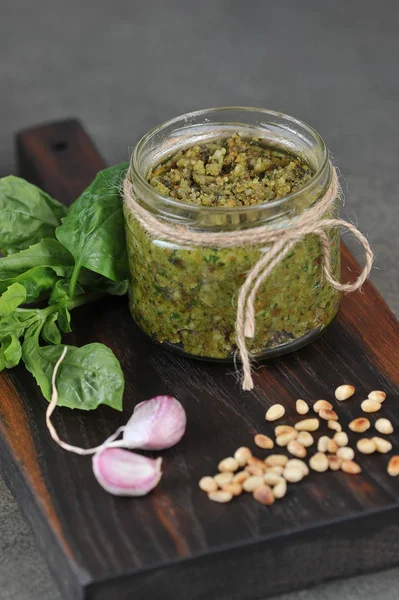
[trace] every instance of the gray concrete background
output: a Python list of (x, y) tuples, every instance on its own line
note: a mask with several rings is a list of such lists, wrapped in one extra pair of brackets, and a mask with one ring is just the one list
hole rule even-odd
[[(147, 130), (166, 119), (190, 110), (220, 105), (251, 105), (281, 110), (309, 122), (323, 135), (342, 173), (346, 197), (345, 214), (367, 234), (378, 256), (372, 278), (395, 313), (399, 315), (397, 264), (399, 247), (398, 224), (399, 86), (397, 72), (399, 53), (399, 11), (397, 1), (381, 0), (377, 3), (365, 0), (324, 2), (320, 0), (240, 1), (231, 0), (171, 1), (96, 0), (14, 0), (2, 3), (0, 26), (0, 176), (15, 171), (13, 140), (14, 131), (45, 121), (73, 116), (81, 118), (109, 164), (126, 159), (129, 147)], [(59, 600), (58, 594), (33, 539), (5, 485), (0, 482), (0, 598), (4, 600)], [(398, 599), (399, 569), (364, 577), (330, 583), (311, 590), (283, 596), (280, 600), (358, 600), (375, 597), (385, 600)]]

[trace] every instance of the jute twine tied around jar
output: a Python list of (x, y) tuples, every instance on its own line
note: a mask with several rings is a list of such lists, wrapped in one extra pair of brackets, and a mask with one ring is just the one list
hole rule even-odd
[[(235, 326), (236, 334), (236, 341), (243, 368), (242, 388), (249, 391), (254, 387), (251, 370), (250, 354), (246, 345), (246, 338), (253, 338), (255, 334), (255, 300), (259, 288), (273, 270), (284, 258), (296, 244), (309, 234), (317, 235), (322, 243), (324, 276), (333, 288), (342, 292), (352, 292), (360, 288), (370, 274), (374, 256), (367, 239), (355, 226), (341, 219), (323, 218), (341, 192), (336, 171), (333, 167), (331, 183), (324, 196), (314, 205), (307, 209), (288, 226), (282, 229), (274, 229), (268, 224), (239, 231), (219, 232), (194, 231), (188, 227), (168, 224), (160, 220), (138, 204), (132, 194), (130, 181), (127, 176), (124, 181), (124, 199), (126, 207), (130, 210), (141, 225), (151, 237), (171, 242), (201, 247), (222, 248), (259, 245), (269, 248), (247, 273), (245, 280), (239, 291)], [(330, 252), (330, 241), (326, 229), (344, 227), (352, 233), (363, 247), (365, 256), (365, 267), (355, 282), (343, 284), (333, 278), (331, 271)]]

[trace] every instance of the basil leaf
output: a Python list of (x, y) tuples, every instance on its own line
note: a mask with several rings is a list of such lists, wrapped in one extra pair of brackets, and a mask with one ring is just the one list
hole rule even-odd
[(57, 325), (56, 321), (58, 317), (58, 313), (52, 313), (45, 323), (43, 327), (42, 334), (43, 338), (46, 342), (50, 344), (57, 345), (61, 344), (61, 334)]
[(70, 293), (72, 297), (81, 267), (85, 267), (114, 281), (121, 281), (127, 279), (128, 273), (122, 202), (120, 191), (123, 175), (127, 168), (127, 163), (123, 163), (99, 172), (93, 182), (74, 203), (70, 208), (67, 216), (60, 227), (56, 231), (57, 239), (71, 252), (75, 260), (75, 266), (71, 282)]
[(27, 292), (26, 301), (28, 303), (32, 302), (44, 296), (53, 288), (60, 277), (69, 277), (72, 273), (74, 262), (72, 255), (56, 240), (50, 239), (44, 239), (39, 243), (34, 245), (23, 251), (0, 258), (0, 293), (3, 293), (8, 287), (14, 283), (18, 283), (24, 286)]
[(4, 359), (4, 363), (6, 368), (12, 368), (18, 365), (21, 359), (22, 353), (21, 343), (16, 335), (11, 335), (1, 342), (1, 353)]
[[(72, 331), (71, 326), (71, 316), (67, 306), (70, 299), (68, 291), (69, 287), (69, 280), (59, 280), (52, 291), (49, 301), (49, 305), (57, 304), (58, 310), (58, 324), (60, 328), (64, 333), (68, 333)], [(84, 293), (84, 291), (79, 285), (76, 290), (76, 294)]]
[[(35, 267), (16, 277), (0, 280), (0, 293), (5, 292), (6, 289), (13, 284), (17, 283), (22, 285), (26, 290), (26, 303), (30, 303), (43, 297), (50, 292), (59, 280), (59, 278), (53, 267)], [(61, 271), (57, 269), (59, 273)]]
[(128, 280), (123, 280), (119, 282), (113, 282), (109, 280), (104, 280), (104, 283), (99, 285), (97, 289), (101, 290), (110, 295), (123, 296), (128, 292), (128, 288), (129, 284)]
[(10, 335), (14, 335), (18, 338), (21, 336), (26, 328), (22, 320), (19, 319), (19, 313), (15, 312), (5, 317), (0, 318), (0, 341), (4, 340)]
[(96, 290), (105, 294), (122, 296), (126, 294), (128, 290), (128, 280), (124, 280), (116, 282), (84, 268), (82, 268), (80, 272), (78, 282), (86, 289), (92, 291)]
[(38, 266), (45, 267), (52, 267), (58, 275), (62, 276), (65, 270), (74, 266), (74, 260), (71, 254), (56, 239), (43, 239), (38, 243), (30, 247), (15, 254), (9, 255), (0, 259), (0, 280), (16, 277), (30, 269)]
[[(68, 351), (57, 376), (57, 387), (59, 395), (58, 406), (88, 410), (96, 409), (100, 404), (105, 404), (117, 410), (122, 410), (122, 400), (124, 385), (123, 375), (119, 362), (111, 350), (102, 344), (93, 343), (79, 348), (68, 345)], [(51, 395), (51, 379), (54, 366), (61, 354), (64, 346), (50, 346), (40, 347), (38, 341), (40, 327), (34, 326), (28, 330), (22, 349), (23, 357), (26, 366), (35, 378), (45, 398), (50, 401)]]
[(58, 319), (58, 324), (61, 330), (65, 333), (69, 333), (72, 331), (71, 324), (71, 317), (70, 312), (67, 307), (68, 306), (60, 304), (59, 308)]
[[(67, 303), (69, 299), (69, 281), (66, 279), (59, 279), (53, 289), (49, 299), (49, 305), (52, 305), (60, 303)], [(79, 292), (83, 293), (83, 289), (79, 288)]]
[(61, 220), (67, 213), (66, 208), (37, 187), (20, 178), (11, 175), (0, 179), (0, 247), (5, 253), (15, 252), (26, 248), (38, 242), (43, 238), (55, 237), (55, 229), (61, 224)]
[[(0, 371), (6, 368), (11, 368), (19, 364), (21, 357), (21, 346), (19, 339), (23, 334), (27, 326), (19, 318), (20, 314), (23, 316), (23, 321), (28, 311), (23, 310), (19, 313), (20, 309), (16, 308), (10, 314), (9, 309), (18, 302), (20, 303), (24, 301), (25, 293), (21, 290), (25, 289), (17, 284), (11, 288), (0, 298), (0, 303), (2, 315), (0, 317)], [(30, 314), (29, 318), (35, 317), (37, 315)]]
[(9, 315), (13, 313), (15, 309), (26, 301), (26, 297), (27, 295), (25, 287), (18, 283), (14, 283), (0, 296), (0, 317), (4, 317)]

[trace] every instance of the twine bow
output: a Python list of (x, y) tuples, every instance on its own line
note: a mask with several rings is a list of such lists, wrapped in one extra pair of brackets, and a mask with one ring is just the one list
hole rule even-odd
[[(126, 206), (150, 236), (172, 242), (202, 247), (222, 248), (246, 246), (265, 246), (269, 248), (249, 271), (238, 295), (236, 322), (236, 341), (243, 368), (242, 389), (251, 390), (254, 386), (252, 377), (250, 356), (246, 344), (246, 338), (253, 338), (255, 334), (255, 300), (259, 288), (273, 270), (284, 258), (296, 244), (309, 234), (318, 236), (322, 245), (323, 257), (323, 270), (327, 281), (334, 289), (348, 293), (359, 289), (369, 276), (372, 266), (374, 255), (367, 239), (355, 226), (341, 219), (329, 219), (324, 216), (332, 206), (340, 191), (337, 173), (333, 167), (331, 183), (324, 196), (313, 206), (307, 209), (287, 227), (280, 229), (274, 229), (267, 224), (239, 231), (221, 232), (194, 231), (182, 225), (170, 225), (158, 219), (139, 204), (132, 195), (132, 185), (127, 176), (124, 181), (124, 201)], [(357, 279), (353, 283), (342, 284), (334, 278), (331, 271), (330, 250), (330, 241), (326, 231), (343, 226), (354, 235), (364, 249), (365, 265)]]

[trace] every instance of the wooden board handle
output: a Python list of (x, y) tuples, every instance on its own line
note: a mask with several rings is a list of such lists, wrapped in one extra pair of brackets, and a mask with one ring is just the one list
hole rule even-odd
[(57, 121), (19, 132), (16, 136), (17, 157), (21, 175), (46, 191), (56, 199), (68, 205), (74, 201), (85, 187), (89, 185), (99, 170), (105, 168), (105, 162), (78, 120), (70, 119), (62, 121)]

